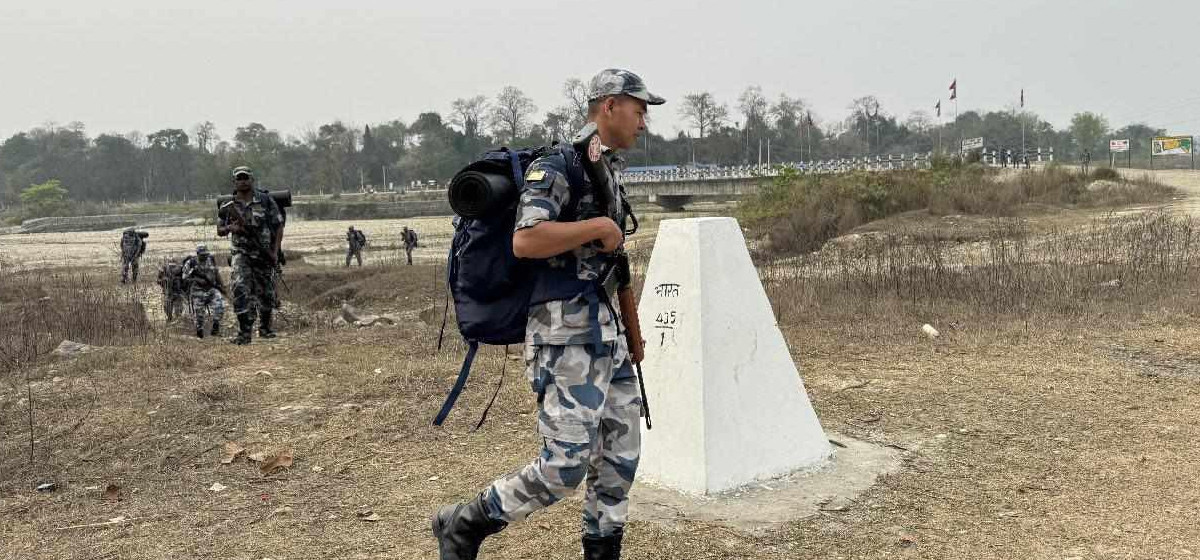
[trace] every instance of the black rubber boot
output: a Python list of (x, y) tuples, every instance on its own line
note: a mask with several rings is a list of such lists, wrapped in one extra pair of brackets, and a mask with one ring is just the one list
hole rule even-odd
[(231, 339), (231, 343), (239, 345), (249, 344), (251, 341), (251, 336), (253, 328), (253, 317), (248, 312), (237, 316), (239, 327), (239, 331), (236, 337)]
[(260, 325), (258, 331), (259, 337), (269, 339), (276, 338), (276, 334), (271, 327), (273, 311), (271, 308), (263, 308), (260, 312), (259, 321)]
[(197, 325), (195, 333), (196, 333), (197, 338), (204, 338), (204, 330), (202, 325)]
[(621, 549), (621, 543), (623, 536), (623, 530), (618, 529), (612, 536), (603, 537), (583, 536), (582, 540), (583, 554), (584, 560), (619, 560)]
[(213, 336), (219, 336), (220, 332), (220, 325), (219, 321), (214, 320), (212, 324), (211, 333), (209, 333)]
[(481, 495), (466, 503), (443, 506), (432, 519), (433, 534), (438, 541), (439, 560), (475, 560), (478, 556), (480, 545), (487, 536), (498, 532), (506, 527), (507, 523), (489, 518), (485, 511)]

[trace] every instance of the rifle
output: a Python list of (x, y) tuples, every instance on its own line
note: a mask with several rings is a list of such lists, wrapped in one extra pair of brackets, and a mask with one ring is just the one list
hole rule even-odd
[[(593, 187), (593, 194), (605, 216), (613, 217), (614, 200), (620, 198), (621, 208), (633, 221), (633, 231), (625, 231), (625, 235), (631, 235), (637, 228), (637, 222), (628, 203), (623, 198), (604, 154), (596, 123), (588, 123), (572, 141), (572, 147)], [(617, 279), (620, 314), (626, 340), (637, 378), (642, 399), (642, 410), (648, 431), (652, 425), (641, 365), (644, 355), (644, 342), (641, 331), (636, 302), (632, 289), (631, 274), (628, 257), (622, 247), (613, 253), (613, 272)], [(617, 223), (624, 228), (622, 219)]]
[[(270, 254), (269, 248), (263, 246), (260, 239), (252, 233), (244, 215), (236, 206), (236, 199), (230, 195), (226, 201), (223, 196), (219, 201), (224, 200), (218, 207), (218, 219), (231, 220), (239, 226), (241, 230), (240, 234), (245, 238), (250, 240), (259, 254)], [(282, 253), (282, 247), (276, 257), (276, 261), (280, 260)], [(288, 194), (290, 202), (290, 192), (283, 191)]]

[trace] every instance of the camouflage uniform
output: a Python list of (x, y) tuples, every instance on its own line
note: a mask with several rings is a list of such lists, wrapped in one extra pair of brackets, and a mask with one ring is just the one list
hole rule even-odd
[[(620, 316), (612, 276), (612, 259), (590, 243), (544, 261), (546, 266), (539, 274), (528, 316), (525, 339), (527, 375), (538, 397), (539, 411), (537, 426), (544, 445), (539, 457), (518, 471), (498, 479), (471, 501), (441, 507), (431, 520), (441, 560), (475, 560), (485, 538), (574, 492), (580, 483), (586, 483), (582, 521), (582, 553), (587, 560), (619, 560), (630, 490), (640, 457), (640, 398), (637, 380), (625, 340), (619, 331)], [(608, 208), (600, 209), (589, 185), (579, 185), (573, 201), (564, 154), (556, 151), (533, 162), (527, 171), (514, 226), (517, 231), (548, 221), (584, 220), (607, 214), (624, 227), (623, 189), (614, 183)], [(661, 105), (665, 100), (650, 93), (638, 76), (625, 70), (604, 69), (591, 80), (588, 102), (621, 95), (640, 99), (648, 105)]]
[(176, 258), (172, 258), (158, 271), (158, 283), (162, 290), (163, 306), (164, 312), (168, 321), (182, 315), (183, 304), (185, 292), (182, 267)]
[(362, 267), (362, 250), (366, 242), (365, 236), (362, 232), (351, 227), (347, 232), (347, 241), (348, 245), (345, 263), (346, 268), (350, 265), (352, 257), (356, 257), (358, 265)]
[[(581, 482), (587, 481), (582, 524), (584, 535), (604, 538), (622, 530), (628, 511), (627, 495), (633, 481), (640, 454), (640, 395), (625, 339), (620, 334), (614, 286), (607, 286), (609, 304), (599, 305), (593, 322), (593, 305), (582, 296), (531, 305), (526, 332), (527, 375), (539, 399), (538, 430), (545, 444), (541, 455), (529, 465), (494, 482), (483, 494), (489, 517), (512, 523), (573, 493)], [(570, 198), (565, 159), (558, 153), (535, 161), (528, 170), (515, 227), (519, 230), (557, 219)], [(579, 280), (596, 281), (610, 269), (609, 260), (596, 247), (575, 248), (573, 255), (547, 258), (549, 268), (573, 267)], [(578, 221), (602, 215), (588, 187), (576, 203)]]
[[(275, 271), (269, 256), (272, 245), (272, 230), (282, 226), (283, 220), (278, 206), (266, 191), (254, 189), (254, 198), (250, 204), (245, 204), (235, 198), (227, 210), (242, 215), (247, 229), (242, 233), (231, 233), (231, 279), (234, 311), (244, 332), (252, 330), (256, 313), (260, 318), (260, 335), (264, 335), (264, 329), (269, 329), (271, 314), (276, 304), (275, 283)], [(236, 221), (223, 212), (219, 224), (226, 227)]]
[(120, 243), (122, 268), (121, 283), (126, 283), (130, 281), (130, 272), (132, 269), (132, 281), (136, 284), (139, 267), (139, 260), (146, 248), (146, 243), (138, 233), (132, 229), (128, 229), (123, 232)]
[(211, 310), (213, 319), (212, 326), (212, 335), (219, 335), (219, 325), (225, 310), (225, 299), (222, 294), (223, 284), (214, 259), (207, 251), (198, 251), (197, 255), (188, 258), (184, 265), (183, 277), (190, 285), (190, 296), (195, 322), (197, 336), (203, 337), (206, 310)]
[(408, 265), (412, 265), (412, 254), (413, 250), (417, 244), (417, 236), (416, 231), (404, 226), (401, 232), (401, 239), (403, 243)]

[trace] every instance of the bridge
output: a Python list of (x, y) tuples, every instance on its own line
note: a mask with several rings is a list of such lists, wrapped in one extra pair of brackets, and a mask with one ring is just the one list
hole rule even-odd
[(713, 166), (701, 167), (681, 166), (677, 167), (665, 166), (627, 169), (621, 176), (627, 195), (636, 200), (643, 200), (658, 204), (668, 210), (678, 210), (688, 203), (704, 200), (722, 201), (756, 195), (761, 185), (789, 169), (799, 173), (833, 174), (854, 171), (879, 171), (928, 168), (930, 154), (924, 153), (834, 159), (804, 162), (794, 162), (772, 165)]

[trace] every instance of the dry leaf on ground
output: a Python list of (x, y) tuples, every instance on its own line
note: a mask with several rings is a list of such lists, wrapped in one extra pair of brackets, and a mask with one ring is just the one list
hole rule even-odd
[(293, 456), (291, 451), (285, 451), (263, 462), (260, 466), (260, 472), (265, 476), (270, 474), (278, 469), (291, 467), (293, 463)]
[(227, 442), (224, 446), (221, 460), (221, 464), (231, 464), (237, 457), (245, 452), (245, 448), (234, 442)]
[(122, 498), (121, 487), (114, 484), (109, 484), (106, 488), (103, 494), (103, 499), (106, 501), (120, 501)]

